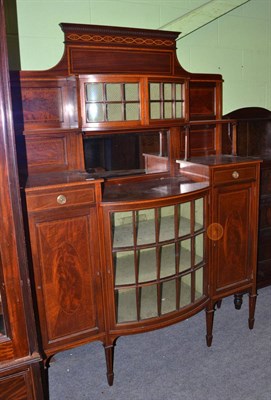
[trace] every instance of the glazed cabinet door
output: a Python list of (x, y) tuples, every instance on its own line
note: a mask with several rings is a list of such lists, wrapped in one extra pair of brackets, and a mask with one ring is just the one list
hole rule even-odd
[(233, 293), (239, 290), (245, 290), (254, 285), (256, 281), (256, 257), (257, 235), (257, 206), (258, 202), (257, 189), (256, 183), (252, 182), (238, 184), (217, 186), (213, 191), (213, 203), (212, 207), (213, 213), (212, 224), (209, 225), (208, 234), (211, 243), (212, 275), (213, 279), (211, 285), (211, 290), (215, 296), (222, 296)]
[[(99, 338), (103, 332), (103, 325), (101, 291), (101, 281), (98, 233), (98, 222), (95, 204), (90, 206), (87, 202), (91, 200), (92, 192), (90, 188), (82, 191), (65, 191), (61, 194), (55, 193), (46, 193), (45, 198), (50, 203), (52, 198), (62, 201), (58, 208), (50, 208), (44, 211), (29, 212), (29, 223), (35, 283), (43, 346), (48, 355), (56, 349), (61, 349), (66, 346), (79, 341), (83, 342)], [(28, 201), (28, 206), (30, 210), (36, 207), (38, 203), (35, 196), (29, 196)], [(79, 205), (73, 204), (78, 201)]]
[(187, 313), (191, 312), (194, 308), (203, 306), (206, 299), (206, 278), (207, 270), (205, 248), (205, 215), (204, 211), (206, 196), (196, 198), (194, 197), (182, 203), (152, 203), (151, 207), (139, 208), (140, 204), (133, 208), (115, 207), (105, 212), (106, 226), (106, 242), (111, 243), (112, 247), (107, 246), (107, 264), (109, 268), (111, 278), (109, 288), (111, 312), (110, 313), (111, 325), (114, 330), (123, 329), (134, 329), (135, 325), (144, 327), (168, 321), (175, 318), (180, 320)]

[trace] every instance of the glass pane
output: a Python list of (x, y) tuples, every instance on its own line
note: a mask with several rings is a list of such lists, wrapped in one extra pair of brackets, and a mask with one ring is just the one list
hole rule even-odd
[(136, 300), (136, 291), (135, 287), (130, 289), (121, 289), (116, 291), (115, 296), (116, 315), (116, 319), (118, 323), (132, 321), (136, 321), (137, 319)]
[(158, 316), (157, 299), (157, 285), (153, 285), (149, 286), (141, 287), (140, 292), (140, 319), (145, 319), (154, 317)]
[(184, 236), (191, 233), (191, 227), (190, 223), (191, 213), (191, 204), (190, 202), (186, 202), (179, 205), (179, 236)]
[(138, 260), (139, 276), (138, 278), (139, 282), (144, 282), (151, 281), (157, 279), (156, 257), (156, 251), (155, 247), (150, 249), (146, 249), (138, 251)]
[(200, 234), (200, 235), (195, 236), (195, 263), (197, 264), (203, 261), (204, 252), (204, 248), (203, 244), (204, 240), (204, 234)]
[(90, 104), (86, 104), (86, 111), (87, 121), (85, 122), (100, 122), (105, 120), (104, 115), (104, 108), (103, 104), (89, 103)]
[(150, 100), (160, 100), (160, 84), (158, 83), (151, 83), (150, 86)]
[(164, 100), (171, 100), (173, 99), (172, 92), (172, 84), (170, 83), (165, 83), (164, 86)]
[(151, 103), (150, 106), (150, 118), (153, 119), (159, 119), (161, 118), (160, 111), (160, 103)]
[(125, 118), (125, 120), (138, 120), (140, 119), (139, 114), (139, 107), (138, 103), (127, 103), (125, 106), (126, 113)]
[(175, 87), (176, 93), (175, 91), (175, 96), (176, 100), (182, 100), (182, 84), (176, 84)]
[(172, 118), (172, 103), (170, 102), (165, 102), (164, 105), (164, 118), (167, 119)]
[(3, 308), (1, 294), (0, 292), (0, 337), (5, 335), (6, 334), (5, 330), (4, 321)]
[(122, 108), (122, 104), (121, 103), (119, 104), (107, 104), (107, 117), (108, 121), (119, 121), (123, 120)]
[(131, 210), (127, 212), (117, 212), (111, 214), (111, 220), (113, 243), (113, 248), (122, 247), (133, 246), (134, 241), (133, 240), (133, 214)]
[(125, 100), (128, 101), (139, 101), (138, 89), (138, 85), (137, 83), (133, 83), (127, 84), (127, 82), (124, 86), (125, 92)]
[(195, 298), (196, 300), (201, 297), (203, 296), (203, 268), (199, 268), (201, 269), (196, 270), (195, 275), (195, 287), (196, 291), (195, 294)]
[(196, 200), (195, 201), (195, 231), (202, 229), (204, 224), (204, 220), (203, 215), (204, 207), (203, 198), (201, 198)]
[(101, 83), (89, 83), (85, 85), (86, 91), (86, 100), (89, 101), (99, 102), (103, 101), (103, 84)]
[(121, 101), (122, 99), (121, 88), (121, 84), (109, 83), (110, 84), (106, 84), (106, 100), (109, 101)]
[(176, 102), (175, 105), (176, 118), (183, 118), (183, 103), (179, 102)]
[(170, 281), (162, 283), (161, 288), (161, 313), (164, 314), (171, 312), (176, 310), (176, 283), (175, 279)]
[(180, 242), (179, 255), (179, 272), (181, 272), (191, 268), (191, 241), (192, 240), (188, 239)]
[(137, 212), (137, 245), (141, 245), (146, 244), (155, 243), (155, 213), (154, 209), (148, 209), (150, 210), (144, 209), (146, 210), (141, 210)]
[(180, 308), (181, 308), (191, 303), (191, 273), (180, 278), (180, 288), (179, 286), (180, 294)]
[(160, 278), (162, 278), (173, 275), (176, 273), (175, 259), (175, 244), (169, 244), (171, 245), (166, 245), (161, 247), (161, 255), (160, 274)]
[(132, 284), (136, 283), (135, 282), (135, 278), (134, 257), (134, 252), (132, 251), (129, 251), (125, 252), (118, 252), (113, 255), (114, 262), (115, 280), (115, 285)]
[(160, 226), (159, 241), (162, 242), (160, 241), (170, 240), (175, 238), (174, 217), (174, 206), (169, 206), (167, 207), (161, 207), (160, 210)]

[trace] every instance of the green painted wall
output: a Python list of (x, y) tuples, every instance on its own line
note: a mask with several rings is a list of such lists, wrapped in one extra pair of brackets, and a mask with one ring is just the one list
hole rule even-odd
[[(224, 114), (239, 107), (254, 106), (259, 106), (271, 109), (271, 0), (250, 0), (249, 2), (183, 38), (178, 39), (178, 57), (181, 64), (184, 68), (192, 72), (222, 73), (224, 80)], [(174, 19), (207, 2), (206, 0), (69, 0), (17, 0), (17, 7), (21, 68), (25, 70), (46, 69), (53, 67), (61, 58), (63, 51), (63, 34), (58, 24), (62, 22), (86, 23), (156, 29)]]

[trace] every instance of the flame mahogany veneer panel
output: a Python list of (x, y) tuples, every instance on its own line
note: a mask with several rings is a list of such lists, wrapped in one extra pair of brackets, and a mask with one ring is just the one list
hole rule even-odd
[(52, 131), (42, 134), (37, 133), (36, 135), (25, 135), (28, 170), (30, 172), (45, 172), (56, 171), (77, 170), (84, 169), (84, 161), (82, 141), (82, 135), (78, 132), (63, 131), (60, 133)]
[(211, 83), (191, 82), (190, 87), (190, 96), (189, 100), (190, 108), (190, 119), (214, 119), (216, 114), (215, 92), (216, 86)]
[(32, 395), (30, 398), (28, 395), (26, 378), (26, 374), (22, 372), (22, 374), (16, 376), (12, 376), (12, 375), (7, 378), (0, 378), (0, 393), (1, 399), (16, 400), (28, 400), (32, 399)]

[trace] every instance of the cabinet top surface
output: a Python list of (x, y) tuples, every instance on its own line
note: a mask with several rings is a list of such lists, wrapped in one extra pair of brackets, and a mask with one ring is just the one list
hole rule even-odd
[(151, 200), (156, 199), (182, 195), (208, 188), (209, 184), (208, 180), (201, 182), (196, 182), (184, 176), (180, 176), (176, 177), (162, 177), (155, 179), (155, 177), (151, 180), (133, 182), (127, 183), (129, 182), (114, 184), (105, 184), (103, 195), (103, 203), (112, 202), (135, 201)]
[[(222, 166), (238, 164), (257, 163), (261, 162), (261, 159), (257, 157), (245, 157), (229, 155), (225, 155), (221, 154), (222, 155), (215, 155), (204, 157), (194, 157), (189, 160), (192, 163), (204, 165), (209, 166)], [(178, 160), (178, 162), (182, 163), (182, 160)]]
[(102, 182), (104, 179), (94, 179), (92, 175), (84, 171), (69, 171), (65, 172), (54, 172), (45, 174), (45, 173), (29, 175), (26, 185), (26, 190), (31, 190), (29, 189), (37, 188), (52, 187), (61, 185), (66, 186), (77, 184), (88, 184), (92, 182), (95, 183)]

